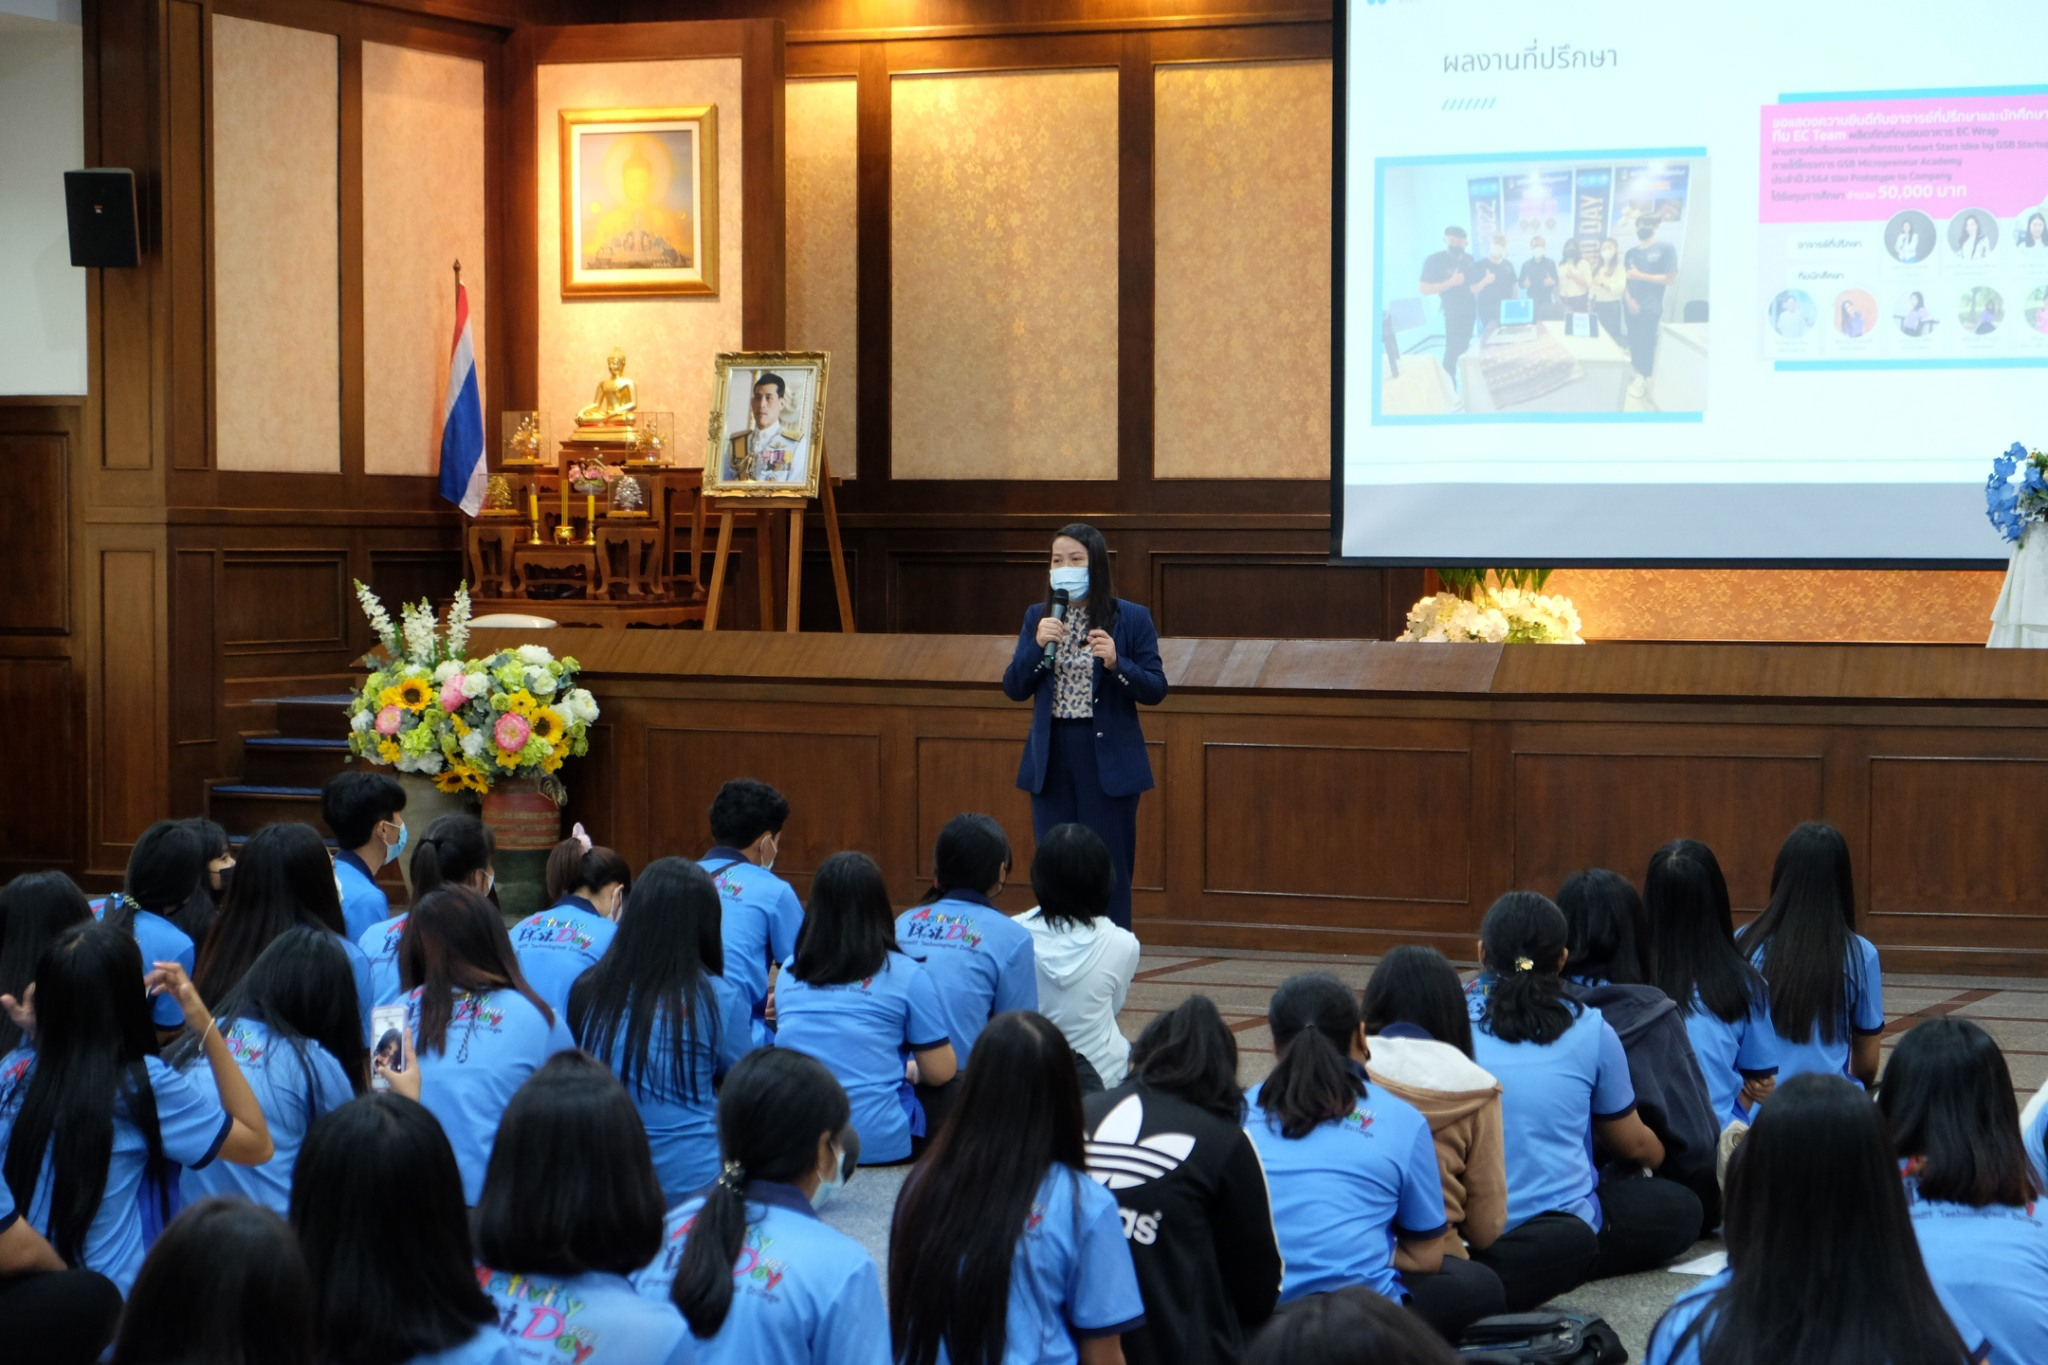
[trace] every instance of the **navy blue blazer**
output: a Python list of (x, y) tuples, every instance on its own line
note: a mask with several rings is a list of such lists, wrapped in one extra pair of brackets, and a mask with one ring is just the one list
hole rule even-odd
[[(1131, 796), (1152, 789), (1154, 782), (1136, 710), (1138, 704), (1156, 705), (1169, 691), (1159, 654), (1157, 633), (1148, 609), (1118, 598), (1119, 618), (1111, 631), (1119, 662), (1114, 672), (1095, 661), (1093, 705), (1099, 777), (1105, 796)], [(1003, 691), (1012, 700), (1034, 699), (1033, 721), (1018, 772), (1017, 786), (1035, 795), (1043, 790), (1050, 746), (1051, 711), (1055, 687), (1052, 669), (1041, 668), (1045, 648), (1035, 641), (1037, 626), (1048, 608), (1041, 601), (1026, 610), (1015, 653), (1003, 677)]]

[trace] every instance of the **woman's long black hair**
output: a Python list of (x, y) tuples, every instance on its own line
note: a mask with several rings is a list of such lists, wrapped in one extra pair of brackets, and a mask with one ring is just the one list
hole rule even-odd
[(554, 1011), (527, 981), (514, 953), (501, 915), (493, 904), (466, 885), (445, 885), (421, 898), (410, 912), (397, 949), (397, 962), (404, 989), (422, 988), (414, 1045), (419, 1053), (445, 1052), (456, 996), (510, 989), (525, 997), (552, 1024)]
[(1729, 1165), (1724, 1229), (1732, 1278), (1674, 1344), (1672, 1358), (1681, 1357), (1687, 1341), (1698, 1341), (1701, 1365), (1750, 1365), (1765, 1361), (1820, 1365), (1963, 1365), (1968, 1355), (1924, 1268), (1908, 1212), (1894, 1150), (1882, 1117), (1861, 1088), (1839, 1076), (1807, 1074), (1780, 1083)]
[[(1067, 1165), (1076, 1181), (1086, 1180), (1081, 1100), (1071, 1049), (1057, 1028), (1038, 1013), (1010, 1012), (996, 1016), (975, 1041), (975, 1065), (967, 1071), (955, 1107), (902, 1189), (893, 1216), (887, 1285), (892, 1336), (898, 1365), (934, 1365), (942, 1345), (954, 1365), (997, 1365), (1004, 1357), (1013, 1257), (1038, 1190), (1053, 1165)], [(1078, 1184), (1073, 1213), (1047, 1209), (1046, 1217), (1078, 1216)]]
[(960, 813), (948, 820), (935, 842), (933, 861), (933, 885), (918, 903), (929, 904), (961, 890), (984, 895), (989, 887), (1003, 880), (1012, 864), (1012, 852), (1006, 835), (996, 818), (982, 813)]
[(283, 822), (265, 826), (249, 839), (238, 859), (235, 880), (197, 961), (194, 982), (203, 1000), (222, 1001), (240, 982), (259, 955), (285, 930), (302, 924), (345, 935), (345, 926), (331, 858), (321, 835), (308, 824)]
[(1558, 973), (1559, 957), (1568, 948), (1568, 931), (1564, 915), (1550, 899), (1531, 891), (1512, 891), (1500, 897), (1488, 911), (1481, 925), (1482, 950), (1489, 981), (1479, 1024), (1501, 1042), (1549, 1045), (1571, 1028), (1579, 1008), (1564, 996)]
[(1238, 1051), (1235, 1038), (1211, 999), (1198, 993), (1148, 1022), (1130, 1051), (1129, 1078), (1177, 1097), (1234, 1125), (1243, 1123), (1246, 1108), (1243, 1090), (1237, 1083)]
[(1899, 1152), (1913, 1161), (1920, 1195), (1929, 1200), (1979, 1207), (1990, 1205), (2025, 1206), (2039, 1195), (2024, 1147), (2011, 1075), (2002, 1051), (1981, 1026), (1965, 1018), (1946, 1016), (1920, 1022), (1899, 1040), (1885, 1069), (1877, 1104), (1889, 1122)]
[(1367, 1092), (1367, 1084), (1353, 1064), (1349, 1049), (1363, 1022), (1358, 1000), (1342, 982), (1327, 973), (1307, 973), (1290, 977), (1276, 990), (1269, 1003), (1268, 1022), (1278, 1059), (1258, 1095), (1261, 1108), (1279, 1123), (1284, 1138), (1302, 1139), (1322, 1123), (1347, 1115)]
[[(1075, 540), (1087, 550), (1089, 561), (1089, 593), (1085, 600), (1072, 603), (1069, 609), (1086, 608), (1090, 629), (1112, 630), (1120, 614), (1114, 592), (1110, 554), (1102, 534), (1090, 524), (1072, 522), (1055, 532), (1053, 539), (1064, 537)], [(1046, 602), (1047, 611), (1051, 610), (1053, 601), (1049, 587)]]
[(198, 887), (205, 885), (208, 857), (200, 836), (183, 821), (163, 820), (150, 825), (135, 842), (125, 873), (122, 893), (108, 898), (102, 921), (121, 932), (132, 932), (133, 917), (141, 909), (169, 919), (185, 906)]
[(805, 1054), (785, 1049), (763, 1048), (748, 1054), (732, 1069), (720, 1093), (718, 1111), (719, 1148), (726, 1172), (705, 1192), (705, 1202), (692, 1220), (671, 1290), (671, 1299), (698, 1338), (712, 1338), (725, 1323), (733, 1297), (734, 1266), (748, 1229), (746, 1183), (754, 1180), (791, 1184), (816, 1169), (819, 1135), (840, 1133), (850, 1119), (850, 1104), (842, 1087), (823, 1064)]
[[(617, 1062), (616, 1073), (629, 1090), (643, 1089), (678, 1099), (699, 1100), (697, 1069), (692, 1063), (692, 1039), (717, 1056), (720, 1020), (709, 975), (723, 975), (722, 904), (715, 882), (697, 863), (673, 855), (656, 860), (642, 872), (609, 951), (575, 981), (568, 999), (568, 1023), (580, 1047), (601, 1060)], [(653, 1072), (658, 1060), (664, 1074)]]
[(113, 1365), (177, 1365), (200, 1360), (226, 1365), (313, 1365), (316, 1355), (312, 1307), (316, 1296), (305, 1258), (286, 1223), (271, 1210), (237, 1198), (210, 1198), (186, 1208), (162, 1233), (144, 1263), (128, 1298), (112, 1357)]
[[(0, 889), (0, 993), (22, 1000), (35, 978), (36, 966), (44, 950), (67, 928), (93, 920), (88, 900), (71, 879), (62, 872), (48, 871), (18, 875)], [(25, 1035), (4, 1012), (0, 1012), (0, 1057), (25, 1044)]]
[(43, 951), (36, 968), (36, 1057), (0, 1166), (17, 1209), (30, 1209), (47, 1151), (52, 1170), (48, 1239), (67, 1264), (80, 1265), (88, 1231), (105, 1192), (118, 1105), (142, 1135), (164, 1218), (170, 1217), (168, 1186), (174, 1176), (164, 1159), (154, 1093), (148, 1081), (147, 1059), (159, 1054), (147, 997), (140, 987), (144, 965), (132, 936), (97, 923), (82, 923), (64, 931)]
[(212, 820), (202, 817), (193, 817), (181, 822), (198, 837), (205, 862), (197, 887), (181, 908), (167, 918), (198, 945), (204, 946), (214, 920), (232, 882), (233, 866), (224, 873), (224, 883), (218, 894), (212, 886), (210, 864), (231, 853), (231, 843), (224, 827)]
[(463, 883), (476, 873), (492, 868), (495, 855), (495, 840), (490, 828), (474, 815), (452, 813), (440, 816), (431, 822), (412, 849), (409, 865), (412, 881), (412, 893), (415, 899), (443, 886)]
[(642, 1120), (623, 1086), (607, 1067), (578, 1050), (557, 1052), (524, 1082), (507, 1105), (491, 1154), (476, 1217), (478, 1247), (485, 1266), (513, 1273), (571, 1276), (597, 1271), (629, 1276), (649, 1263), (661, 1250), (665, 1205)]
[[(268, 1027), (293, 1052), (307, 1084), (306, 1101), (312, 1102), (313, 1059), (307, 1049), (316, 1047), (328, 1053), (341, 1066), (357, 1096), (365, 1092), (368, 1082), (368, 1063), (352, 965), (340, 938), (323, 929), (301, 924), (285, 931), (262, 952), (238, 985), (213, 1009), (224, 1033), (239, 1019), (251, 1019)], [(200, 1059), (200, 1040), (188, 1035), (173, 1045), (168, 1061), (177, 1068)]]
[(858, 852), (842, 852), (829, 856), (816, 871), (794, 953), (792, 975), (807, 984), (823, 986), (858, 981), (882, 971), (890, 953), (899, 951), (895, 930), (895, 915), (884, 876), (872, 859)]
[(1473, 1051), (1470, 1016), (1462, 984), (1456, 971), (1437, 949), (1418, 945), (1400, 945), (1391, 950), (1374, 969), (1363, 992), (1362, 1013), (1369, 1034), (1381, 1034), (1390, 1024), (1405, 1023), (1422, 1029), (1435, 1040), (1452, 1045), (1469, 1058)]
[(1851, 1031), (1848, 1007), (1849, 977), (1861, 980), (1863, 961), (1850, 951), (1854, 929), (1855, 899), (1850, 856), (1845, 839), (1833, 825), (1811, 821), (1795, 828), (1783, 843), (1772, 871), (1769, 902), (1762, 914), (1737, 937), (1738, 950), (1747, 958), (1757, 959), (1767, 985), (1774, 1027), (1783, 1038), (1804, 1043), (1816, 1033), (1829, 1044), (1847, 1041)]
[(1647, 981), (1652, 936), (1641, 896), (1626, 878), (1608, 869), (1598, 868), (1575, 873), (1562, 884), (1555, 902), (1566, 919), (1569, 954), (1567, 972), (1575, 977), (1637, 986)]
[(329, 1365), (399, 1365), (458, 1346), (495, 1321), (493, 1304), (478, 1284), (458, 1163), (440, 1125), (424, 1106), (394, 1093), (370, 1093), (320, 1118), (302, 1145), (293, 1177), (289, 1216), (311, 1269), (322, 1358)]
[(1652, 855), (1645, 878), (1644, 903), (1654, 937), (1652, 981), (1688, 1015), (1697, 1007), (1729, 1024), (1740, 1022), (1767, 993), (1762, 977), (1736, 947), (1730, 898), (1722, 869), (1710, 848), (1692, 839), (1669, 841)]

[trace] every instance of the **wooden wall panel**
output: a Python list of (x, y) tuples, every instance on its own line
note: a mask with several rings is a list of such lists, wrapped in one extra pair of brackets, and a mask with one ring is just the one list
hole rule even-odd
[(0, 633), (63, 634), (69, 630), (71, 581), (70, 568), (69, 441), (59, 433), (0, 434), (0, 469), (5, 471), (7, 489), (0, 501), (0, 573), (7, 587), (0, 594)]
[(1182, 636), (1227, 637), (1250, 631), (1273, 638), (1383, 638), (1398, 631), (1399, 619), (1389, 621), (1383, 571), (1332, 567), (1324, 554), (1231, 553), (1156, 551), (1150, 557), (1153, 573), (1151, 603), (1162, 629)]
[(1985, 818), (1987, 812), (2019, 814), (2037, 809), (2048, 784), (2048, 759), (2033, 757), (1894, 756), (1873, 758), (1868, 765), (1869, 807), (1866, 903), (1878, 915), (1954, 914), (1957, 909), (2002, 921), (2048, 921), (2048, 845), (2028, 836), (2016, 818)]
[(173, 740), (177, 743), (212, 743), (218, 738), (221, 647), (217, 613), (220, 585), (219, 554), (209, 549), (180, 549), (173, 551), (170, 596), (173, 676), (178, 680), (172, 695)]
[(160, 684), (162, 591), (158, 553), (148, 548), (103, 548), (98, 557), (99, 629), (95, 652), (98, 741), (94, 778), (98, 785), (96, 824), (98, 849), (131, 842), (151, 823), (166, 814), (163, 805), (164, 775), (167, 764), (163, 737), (164, 693)]
[[(345, 613), (353, 609), (346, 570), (346, 557), (342, 552), (269, 553), (233, 551), (224, 556), (221, 569), (220, 635), (225, 652), (236, 655), (289, 653), (341, 646), (347, 630)], [(386, 602), (396, 616), (396, 604)]]
[(78, 762), (72, 667), (67, 658), (0, 658), (0, 705), (15, 721), (9, 755), (13, 778), (0, 787), (0, 879), (25, 871), (74, 864), (79, 852), (76, 788), (82, 765)]

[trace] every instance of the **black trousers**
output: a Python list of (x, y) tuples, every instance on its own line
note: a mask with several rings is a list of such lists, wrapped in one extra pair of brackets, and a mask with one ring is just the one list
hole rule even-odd
[(90, 1365), (112, 1341), (122, 1306), (121, 1294), (109, 1279), (88, 1270), (66, 1270), (0, 1278), (0, 1353), (12, 1365)]
[(1470, 346), (1477, 319), (1476, 306), (1470, 309), (1445, 309), (1445, 334), (1444, 365), (1452, 383), (1461, 390), (1459, 359)]
[(1551, 1213), (1532, 1218), (1505, 1232), (1484, 1250), (1473, 1252), (1473, 1260), (1493, 1270), (1502, 1284), (1506, 1312), (1527, 1312), (1583, 1283), (1599, 1250), (1599, 1236), (1581, 1218), (1565, 1213)]
[(1662, 312), (1645, 305), (1640, 311), (1632, 314), (1629, 321), (1628, 341), (1633, 370), (1647, 380), (1653, 373)]
[(1479, 1319), (1508, 1311), (1503, 1284), (1496, 1273), (1483, 1264), (1446, 1255), (1439, 1272), (1430, 1274), (1402, 1271), (1398, 1277), (1411, 1298), (1408, 1307), (1449, 1343), (1455, 1344), (1463, 1331)]
[(1699, 1196), (1682, 1184), (1655, 1177), (1637, 1177), (1603, 1182), (1597, 1190), (1604, 1223), (1598, 1234), (1574, 1214), (1550, 1213), (1529, 1220), (1507, 1232), (1474, 1258), (1495, 1271), (1503, 1283), (1509, 1313), (1529, 1311), (1585, 1282), (1658, 1268), (1693, 1244), (1700, 1235), (1703, 1217)]
[(1062, 823), (1082, 823), (1104, 840), (1116, 875), (1107, 914), (1112, 921), (1127, 930), (1131, 925), (1131, 886), (1134, 865), (1138, 795), (1110, 796), (1103, 791), (1095, 750), (1094, 725), (1089, 721), (1055, 720), (1051, 723), (1047, 767), (1042, 790), (1031, 798), (1035, 842), (1043, 843), (1051, 829)]

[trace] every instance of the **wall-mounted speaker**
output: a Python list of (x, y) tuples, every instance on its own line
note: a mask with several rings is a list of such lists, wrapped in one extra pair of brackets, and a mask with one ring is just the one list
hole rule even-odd
[(134, 173), (127, 169), (90, 169), (64, 173), (71, 263), (75, 267), (102, 268), (125, 268), (139, 265), (139, 239)]

